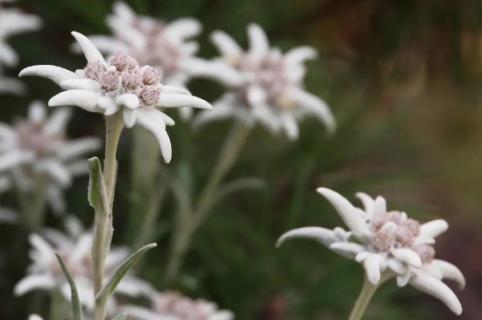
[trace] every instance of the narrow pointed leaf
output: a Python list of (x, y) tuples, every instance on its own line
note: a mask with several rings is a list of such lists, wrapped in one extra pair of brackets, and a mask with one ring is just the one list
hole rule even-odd
[(98, 157), (94, 157), (88, 160), (89, 168), (89, 177), (88, 198), (89, 204), (96, 210), (96, 214), (106, 215), (108, 207), (107, 201), (105, 181), (102, 172), (101, 163)]
[(99, 293), (96, 298), (98, 302), (104, 303), (111, 297), (118, 285), (128, 272), (144, 253), (149, 250), (156, 247), (157, 245), (156, 243), (152, 243), (142, 247), (126, 259), (117, 269), (112, 277)]
[(83, 320), (83, 317), (82, 308), (79, 296), (75, 282), (73, 278), (67, 268), (63, 260), (59, 254), (55, 252), (55, 254), (63, 272), (68, 281), (71, 291), (71, 298), (73, 317), (74, 320)]

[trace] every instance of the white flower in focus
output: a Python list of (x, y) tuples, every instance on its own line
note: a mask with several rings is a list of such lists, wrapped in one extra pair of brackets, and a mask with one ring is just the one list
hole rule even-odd
[(169, 137), (166, 130), (166, 125), (174, 125), (174, 121), (158, 109), (160, 108), (195, 107), (205, 109), (211, 109), (211, 104), (201, 99), (193, 96), (185, 89), (161, 84), (161, 76), (155, 68), (148, 66), (140, 66), (134, 58), (125, 54), (116, 54), (106, 61), (94, 44), (83, 35), (73, 31), (74, 36), (82, 50), (88, 62), (85, 68), (72, 72), (63, 68), (49, 65), (41, 65), (28, 67), (21, 71), (20, 76), (28, 75), (45, 77), (55, 82), (66, 90), (49, 99), (49, 107), (70, 105), (76, 106), (91, 112), (101, 113), (108, 117), (120, 112), (123, 118), (125, 126), (130, 128), (137, 123), (152, 133), (158, 139), (164, 160), (170, 162), (172, 155), (172, 149)]
[(35, 102), (30, 105), (27, 119), (19, 119), (13, 126), (0, 122), (0, 171), (19, 189), (26, 192), (34, 192), (39, 176), (44, 180), (48, 200), (56, 212), (60, 212), (64, 210), (62, 190), (70, 186), (73, 177), (87, 173), (88, 169), (83, 156), (99, 148), (101, 144), (100, 139), (93, 137), (89, 137), (70, 140), (66, 138), (66, 127), (71, 115), (71, 111), (67, 109), (60, 109), (47, 116), (46, 106), (39, 102)]
[[(28, 274), (15, 285), (14, 292), (17, 297), (34, 290), (59, 290), (67, 300), (70, 300), (70, 287), (55, 256), (56, 251), (61, 255), (77, 286), (81, 303), (88, 311), (92, 311), (95, 305), (91, 255), (92, 243), (92, 232), (84, 230), (79, 221), (73, 217), (67, 217), (66, 222), (67, 234), (53, 229), (44, 230), (45, 238), (33, 233), (29, 238), (32, 248), (29, 254), (32, 261), (28, 269)], [(149, 284), (132, 276), (127, 276), (119, 285), (116, 290), (116, 294), (132, 297), (136, 297), (149, 294), (152, 290)], [(113, 248), (107, 256), (105, 269), (107, 276), (111, 276), (115, 270), (129, 254), (129, 250), (125, 248)], [(115, 298), (109, 307), (109, 311), (114, 311), (116, 303)]]
[(17, 65), (19, 59), (12, 47), (7, 43), (7, 39), (18, 34), (39, 29), (41, 25), (41, 20), (36, 16), (24, 13), (17, 9), (13, 8), (5, 7), (5, 3), (12, 2), (4, 0), (0, 2), (0, 93), (5, 92), (9, 92), (18, 94), (23, 91), (23, 87), (21, 83), (16, 80), (7, 78), (2, 75), (4, 66), (11, 67)]
[(284, 53), (278, 48), (270, 46), (266, 35), (262, 28), (254, 23), (248, 26), (249, 50), (245, 51), (226, 33), (219, 31), (213, 33), (211, 39), (222, 55), (211, 68), (213, 74), (217, 74), (217, 78), (224, 78), (224, 82), (231, 86), (231, 90), (223, 95), (214, 105), (214, 110), (210, 113), (201, 113), (194, 122), (199, 125), (210, 121), (232, 117), (250, 124), (258, 122), (264, 125), (273, 132), (285, 131), (290, 139), (296, 139), (299, 134), (298, 120), (306, 116), (315, 116), (325, 125), (330, 132), (335, 130), (335, 121), (328, 105), (322, 100), (304, 90), (303, 81), (306, 72), (305, 61), (317, 57), (317, 52), (312, 47), (298, 47)]
[(338, 227), (332, 230), (320, 227), (306, 227), (292, 230), (279, 237), (278, 246), (293, 238), (308, 238), (316, 240), (345, 257), (353, 259), (362, 264), (365, 270), (367, 279), (374, 285), (378, 285), (382, 278), (393, 276), (397, 278), (397, 284), (401, 287), (409, 284), (421, 291), (437, 298), (446, 304), (448, 308), (458, 315), (462, 314), (462, 305), (454, 293), (442, 280), (447, 279), (456, 281), (462, 290), (465, 285), (465, 280), (463, 275), (457, 267), (443, 260), (435, 259), (435, 253), (434, 246), (436, 237), (448, 229), (447, 221), (440, 219), (421, 224), (417, 221), (408, 217), (405, 212), (395, 211), (387, 211), (385, 198), (379, 196), (374, 199), (363, 193), (358, 193), (357, 197), (363, 202), (363, 209), (355, 207), (346, 199), (335, 191), (325, 188), (320, 188), (316, 190), (330, 202), (348, 227), (348, 231)]
[(225, 310), (219, 310), (217, 305), (211, 302), (199, 299), (195, 300), (181, 295), (177, 293), (171, 292), (162, 293), (160, 292), (152, 292), (151, 297), (151, 307), (150, 309), (134, 306), (129, 306), (124, 309), (125, 313), (134, 318), (140, 320), (231, 320), (235, 318), (232, 312)]

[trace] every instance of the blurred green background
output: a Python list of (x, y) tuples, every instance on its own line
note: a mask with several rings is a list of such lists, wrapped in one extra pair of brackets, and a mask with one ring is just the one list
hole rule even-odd
[[(233, 310), (239, 319), (293, 320), (304, 319), (346, 319), (361, 286), (362, 271), (359, 265), (341, 258), (314, 242), (299, 240), (278, 249), (273, 248), (277, 237), (288, 229), (308, 225), (336, 226), (342, 223), (334, 211), (314, 190), (319, 186), (331, 187), (351, 199), (356, 191), (385, 195), (390, 207), (406, 211), (423, 221), (439, 216), (449, 220), (451, 228), (438, 243), (437, 255), (458, 265), (467, 277), (468, 287), (462, 292), (456, 291), (464, 306), (464, 313), (459, 319), (482, 319), (482, 198), (480, 194), (482, 185), (482, 103), (479, 88), (482, 77), (482, 5), (481, 1), (415, 0), (343, 0), (268, 0), (262, 1), (185, 0), (161, 1), (125, 1), (140, 13), (168, 20), (185, 16), (197, 17), (205, 26), (200, 40), (203, 58), (216, 55), (207, 37), (215, 29), (225, 30), (245, 44), (245, 27), (250, 22), (257, 22), (265, 28), (273, 44), (285, 49), (299, 45), (312, 45), (320, 51), (320, 58), (309, 65), (307, 88), (330, 103), (340, 128), (335, 136), (329, 138), (316, 120), (304, 121), (299, 141), (291, 143), (282, 136), (274, 137), (262, 128), (257, 128), (230, 177), (261, 177), (266, 183), (262, 190), (237, 193), (216, 206), (215, 213), (196, 235), (177, 289), (193, 297), (203, 297), (215, 301), (223, 308)], [(73, 68), (82, 65), (82, 57), (71, 53), (71, 29), (88, 34), (109, 34), (103, 18), (111, 11), (112, 1), (84, 0), (17, 1), (24, 11), (37, 14), (45, 21), (40, 31), (17, 36), (10, 41), (21, 57), (21, 66), (6, 73), (14, 77), (21, 67), (33, 64), (53, 64)], [(194, 188), (200, 188), (213, 164), (229, 123), (214, 124), (195, 133), (180, 121), (171, 131), (174, 147), (174, 159), (168, 170), (183, 172), (187, 163)], [(441, 303), (410, 288), (398, 290), (392, 282), (381, 289), (369, 309), (365, 319), (456, 319)], [(31, 297), (12, 299), (12, 286), (24, 274), (26, 252), (13, 252), (9, 245), (17, 230), (11, 226), (0, 226), (0, 245), (4, 253), (0, 261), (0, 319), (25, 319)], [(143, 266), (143, 276), (161, 289), (169, 234), (172, 229), (174, 205), (170, 194), (157, 231), (160, 248), (149, 255)], [(26, 79), (28, 93), (21, 97), (0, 95), (1, 121), (7, 122), (24, 113), (30, 101), (38, 99), (45, 101), (59, 90), (55, 85), (40, 79)], [(121, 150), (115, 243), (122, 244), (128, 237), (127, 214), (130, 140), (126, 133)], [(69, 131), (72, 137), (93, 134), (103, 136), (103, 123), (100, 117), (77, 110)], [(68, 193), (69, 209), (88, 224), (94, 216), (86, 201), (86, 179), (82, 178)], [(190, 82), (192, 92), (212, 102), (223, 88), (205, 79)], [(60, 225), (60, 220), (50, 215), (50, 225)]]

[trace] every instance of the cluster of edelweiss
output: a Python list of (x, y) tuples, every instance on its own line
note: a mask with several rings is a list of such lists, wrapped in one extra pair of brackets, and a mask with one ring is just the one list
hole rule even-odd
[[(83, 310), (99, 320), (105, 319), (106, 315), (122, 320), (121, 312), (134, 319), (173, 320), (226, 320), (234, 318), (231, 312), (218, 309), (215, 304), (201, 300), (192, 300), (175, 293), (159, 293), (146, 282), (134, 276), (123, 277), (145, 248), (131, 255), (126, 248), (110, 249), (112, 204), (115, 187), (115, 154), (122, 129), (139, 125), (153, 134), (159, 143), (162, 156), (167, 163), (172, 159), (172, 145), (166, 127), (174, 125), (174, 120), (163, 112), (169, 108), (180, 108), (185, 119), (193, 117), (191, 108), (205, 109), (193, 118), (193, 125), (201, 125), (217, 119), (233, 118), (248, 127), (258, 123), (275, 133), (284, 132), (291, 139), (296, 139), (299, 133), (298, 121), (307, 115), (317, 117), (331, 133), (335, 128), (335, 122), (329, 107), (319, 98), (304, 90), (303, 81), (306, 71), (305, 62), (316, 57), (316, 51), (309, 47), (298, 47), (284, 53), (279, 48), (271, 47), (263, 30), (254, 23), (248, 27), (249, 50), (244, 50), (226, 33), (219, 31), (213, 33), (211, 39), (220, 52), (220, 58), (205, 60), (195, 56), (198, 46), (191, 38), (200, 32), (202, 26), (195, 20), (186, 18), (167, 23), (148, 17), (138, 16), (124, 3), (115, 3), (113, 14), (106, 20), (114, 36), (93, 36), (89, 39), (80, 33), (72, 32), (76, 42), (74, 49), (82, 51), (88, 63), (82, 68), (74, 71), (51, 65), (30, 66), (21, 71), (19, 76), (39, 76), (52, 80), (64, 90), (50, 99), (48, 106), (63, 108), (47, 116), (45, 107), (37, 101), (31, 105), (27, 119), (19, 120), (12, 126), (0, 123), (0, 189), (17, 188), (23, 195), (36, 194), (40, 190), (56, 212), (66, 212), (62, 192), (76, 175), (90, 172), (89, 201), (96, 211), (95, 227), (87, 232), (75, 218), (66, 217), (66, 234), (53, 229), (40, 230), (41, 224), (32, 224), (30, 257), (32, 261), (27, 274), (15, 287), (15, 295), (21, 295), (36, 289), (58, 291), (68, 300), (72, 300), (74, 319), (81, 319)], [(335, 251), (362, 264), (366, 272), (366, 282), (350, 319), (360, 319), (367, 304), (367, 298), (384, 281), (395, 277), (399, 286), (408, 284), (441, 300), (456, 314), (462, 313), (462, 307), (452, 290), (441, 281), (445, 278), (456, 280), (462, 288), (465, 283), (462, 273), (452, 264), (435, 258), (434, 238), (449, 227), (444, 220), (436, 220), (423, 224), (410, 218), (403, 212), (387, 210), (384, 198), (358, 194), (365, 208), (359, 209), (333, 190), (320, 187), (319, 192), (333, 205), (350, 230), (309, 227), (289, 231), (279, 239), (278, 246), (291, 238), (305, 237), (315, 239)], [(90, 169), (81, 157), (101, 147), (100, 139), (91, 137), (71, 140), (66, 137), (66, 127), (71, 115), (68, 105), (104, 115), (107, 124), (106, 157), (103, 171), (91, 160)], [(39, 27), (39, 19), (2, 6), (0, 0), (0, 75), (3, 65), (11, 66), (17, 62), (16, 55), (3, 40), (7, 35)], [(184, 86), (191, 77), (204, 77), (216, 79), (226, 85), (227, 91), (213, 105), (191, 94)], [(128, 305), (116, 296), (145, 297), (151, 302), (147, 308)], [(19, 84), (0, 77), (0, 89), (19, 90)], [(8, 210), (1, 210), (3, 220), (16, 218)], [(39, 320), (40, 316), (32, 315), (30, 320)], [(106, 60), (100, 51), (111, 55)], [(28, 207), (24, 211), (31, 211), (36, 208)]]

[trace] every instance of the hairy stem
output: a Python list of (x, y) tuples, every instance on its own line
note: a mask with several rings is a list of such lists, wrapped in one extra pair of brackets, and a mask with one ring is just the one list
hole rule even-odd
[(358, 320), (362, 319), (367, 307), (376, 291), (381, 285), (392, 277), (392, 274), (388, 272), (383, 273), (381, 278), (377, 285), (374, 285), (368, 281), (368, 280), (365, 276), (362, 289), (356, 302), (352, 310), (350, 315), (349, 320)]
[[(103, 287), (104, 281), (104, 270), (105, 260), (110, 248), (113, 230), (113, 206), (117, 173), (117, 164), (116, 157), (119, 141), (123, 128), (122, 114), (118, 113), (110, 117), (106, 117), (106, 137), (105, 154), (103, 174), (106, 188), (106, 192), (108, 207), (105, 215), (96, 214), (95, 225), (93, 251), (94, 279), (94, 290), (96, 296)], [(95, 313), (95, 320), (104, 320), (106, 316), (106, 301), (100, 301), (96, 300)]]
[[(183, 214), (183, 216), (187, 216), (192, 220), (185, 226), (178, 226), (176, 234), (174, 235), (166, 276), (166, 283), (170, 284), (175, 280), (182, 265), (185, 256), (189, 248), (192, 236), (196, 230), (204, 221), (208, 217), (211, 208), (215, 201), (219, 190), (219, 186), (228, 172), (233, 166), (238, 158), (246, 142), (250, 131), (250, 127), (242, 123), (235, 123), (224, 143), (214, 168), (207, 183), (202, 191), (196, 206), (190, 213)], [(187, 220), (183, 217), (180, 222), (186, 224)]]

